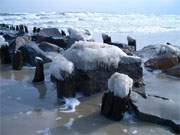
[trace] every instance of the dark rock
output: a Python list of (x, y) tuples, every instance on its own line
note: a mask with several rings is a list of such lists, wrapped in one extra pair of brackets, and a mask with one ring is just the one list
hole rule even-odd
[(32, 35), (32, 40), (38, 43), (44, 42), (48, 42), (52, 44), (54, 44), (62, 48), (68, 48), (68, 44), (72, 44), (74, 43), (70, 43), (68, 38), (66, 37), (61, 37), (57, 38), (53, 37), (46, 37), (38, 35), (34, 35), (33, 37)]
[(39, 48), (46, 52), (59, 52), (63, 50), (63, 49), (54, 44), (53, 44), (46, 42), (42, 42), (39, 44)]
[(12, 68), (15, 70), (21, 70), (23, 66), (23, 57), (21, 51), (17, 50), (14, 55), (12, 61)]
[(45, 28), (41, 30), (40, 29), (39, 35), (45, 37), (61, 37), (62, 35), (57, 28)]
[(180, 77), (180, 64), (177, 65), (163, 71), (164, 72), (169, 75), (177, 77)]
[(43, 60), (41, 58), (37, 57), (35, 58), (36, 66), (35, 75), (33, 81), (34, 82), (40, 82), (44, 81), (44, 77), (45, 79), (44, 74)]
[[(108, 89), (107, 85), (107, 81), (114, 72), (117, 72), (126, 74), (132, 78), (135, 84), (139, 82), (142, 82), (143, 71), (141, 65), (141, 63), (133, 63), (125, 64), (119, 63), (119, 65), (117, 69), (116, 69), (112, 67), (109, 69), (100, 68), (96, 70), (91, 70), (87, 71), (79, 70), (76, 69), (73, 76), (75, 76), (75, 77), (71, 77), (62, 81), (58, 80), (58, 81), (62, 82), (57, 84), (60, 86), (57, 86), (57, 93), (59, 94), (63, 94), (62, 90), (63, 91), (71, 91), (75, 89), (76, 90), (76, 92), (80, 92), (84, 94), (85, 96), (89, 96), (96, 93), (101, 92)], [(58, 97), (63, 97), (63, 96), (67, 97), (71, 97), (73, 95), (69, 95), (65, 94), (67, 95), (58, 95)], [(69, 86), (67, 85), (71, 85), (72, 86)], [(70, 88), (69, 89), (69, 90), (66, 89)], [(74, 89), (70, 89), (73, 88), (75, 88)], [(143, 93), (144, 95), (146, 94), (144, 93)], [(59, 92), (60, 91), (62, 92)]]
[(132, 92), (131, 95), (132, 104), (139, 119), (163, 125), (168, 126), (172, 128), (174, 132), (179, 133), (180, 133), (180, 107), (178, 102), (176, 102), (172, 101), (167, 98), (164, 98), (156, 96), (148, 96), (145, 98), (134, 92)]
[(23, 62), (27, 64), (31, 64), (29, 65), (34, 66), (36, 65), (35, 58), (38, 57), (42, 58), (44, 63), (47, 63), (52, 61), (51, 59), (46, 56), (45, 52), (42, 51), (38, 46), (38, 45), (32, 42), (30, 43), (29, 43), (20, 47), (18, 50), (20, 50), (22, 52), (23, 58)]
[(144, 63), (145, 67), (147, 67), (153, 69), (164, 69), (164, 70), (172, 67), (178, 64), (178, 58), (177, 56), (163, 55), (164, 56), (160, 56), (150, 59)]
[(106, 94), (105, 92), (102, 99), (101, 114), (110, 119), (117, 121), (121, 120), (123, 118), (123, 114), (127, 111), (128, 111), (129, 105), (130, 99), (129, 101), (129, 96), (122, 98), (116, 96), (115, 97), (113, 92), (107, 92)]

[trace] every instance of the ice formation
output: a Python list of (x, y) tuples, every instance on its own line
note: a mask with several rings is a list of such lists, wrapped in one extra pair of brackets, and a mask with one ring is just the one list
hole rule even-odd
[(68, 60), (73, 62), (77, 69), (86, 70), (95, 70), (99, 68), (99, 67), (103, 68), (107, 68), (111, 67), (118, 68), (119, 61), (120, 62), (127, 63), (136, 62), (140, 62), (141, 60), (139, 57), (129, 56), (125, 53), (119, 48), (115, 46), (102, 43), (95, 42), (79, 41), (80, 42), (75, 42), (70, 48), (63, 52), (63, 56), (67, 58)]
[(67, 76), (72, 73), (74, 69), (74, 65), (73, 63), (69, 61), (64, 57), (60, 54), (53, 60), (53, 61), (50, 66), (50, 71), (53, 76), (57, 79), (60, 80), (64, 80), (66, 76)]
[(179, 55), (180, 57), (180, 49), (174, 46), (170, 45), (161, 45), (159, 52), (161, 54), (168, 54), (166, 55), (170, 54), (171, 56), (171, 54), (175, 55)]
[(129, 93), (132, 88), (133, 84), (133, 80), (127, 75), (116, 72), (116, 73), (113, 74), (108, 81), (108, 90), (114, 93), (114, 95), (122, 98), (128, 96)]
[(8, 42), (6, 42), (3, 36), (0, 36), (0, 46), (8, 46), (9, 45)]
[(5, 41), (4, 37), (0, 35), (0, 42), (4, 42)]
[(87, 30), (85, 30), (82, 32), (83, 31), (78, 31), (74, 29), (70, 28), (68, 28), (68, 31), (70, 38), (75, 39), (78, 41), (83, 40), (81, 41), (90, 40), (92, 39), (91, 33)]

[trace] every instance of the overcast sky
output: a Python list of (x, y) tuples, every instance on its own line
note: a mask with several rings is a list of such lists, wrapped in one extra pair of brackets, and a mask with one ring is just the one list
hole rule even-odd
[(142, 13), (155, 13), (176, 14), (180, 14), (180, 0), (0, 0), (0, 12), (32, 12), (51, 11), (55, 11), (62, 12), (67, 11), (71, 12), (80, 11), (84, 11), (105, 12), (115, 12), (122, 13), (120, 12), (127, 13), (135, 13), (133, 12)]

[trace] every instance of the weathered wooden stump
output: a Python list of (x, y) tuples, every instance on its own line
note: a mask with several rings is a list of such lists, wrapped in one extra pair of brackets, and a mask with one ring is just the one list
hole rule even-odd
[(136, 40), (129, 36), (127, 36), (128, 46), (132, 46), (134, 49), (135, 52), (136, 50)]
[(128, 111), (129, 105), (129, 96), (123, 98), (117, 97), (119, 96), (114, 96), (114, 93), (112, 92), (107, 92), (106, 94), (105, 92), (102, 99), (101, 114), (104, 116), (110, 119), (117, 121), (121, 120), (123, 118), (123, 114), (127, 111)]
[(113, 74), (108, 81), (108, 89), (109, 91), (105, 93), (104, 94), (102, 99), (101, 114), (106, 117), (113, 120), (118, 121), (122, 119), (125, 112), (128, 111), (130, 99), (130, 95), (133, 84), (133, 80), (129, 77), (127, 75), (118, 73), (117, 72)]
[(1, 64), (10, 64), (11, 62), (11, 60), (9, 50), (9, 45), (5, 42), (4, 44), (0, 45), (0, 54)]
[(15, 70), (21, 70), (23, 66), (23, 56), (20, 50), (17, 50), (13, 56), (12, 61), (12, 68)]
[(111, 38), (111, 37), (106, 34), (103, 33), (102, 35), (103, 43), (109, 43), (107, 44), (112, 43)]
[(40, 82), (44, 81), (44, 77), (45, 79), (44, 74), (44, 70), (43, 61), (40, 57), (36, 57), (35, 59), (36, 65), (35, 75), (33, 81), (34, 82)]

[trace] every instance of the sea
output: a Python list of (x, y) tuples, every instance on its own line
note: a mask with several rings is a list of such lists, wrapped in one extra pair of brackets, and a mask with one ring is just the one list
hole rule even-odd
[(167, 42), (169, 42), (176, 45), (180, 45), (180, 14), (148, 14), (136, 13), (132, 14), (128, 13), (129, 14), (114, 13), (92, 12), (38, 12), (24, 13), (20, 13), (0, 13), (0, 22), (3, 23), (18, 25), (16, 24), (24, 24), (28, 26), (31, 31), (34, 26), (43, 28), (56, 27), (54, 28), (62, 29), (66, 31), (69, 27), (73, 28), (77, 30), (89, 30), (93, 36), (96, 41), (102, 41), (101, 34), (105, 33), (109, 34), (114, 42), (126, 42), (126, 36), (129, 35), (133, 37), (137, 40), (138, 47), (139, 49), (147, 45), (154, 44), (164, 44)]

